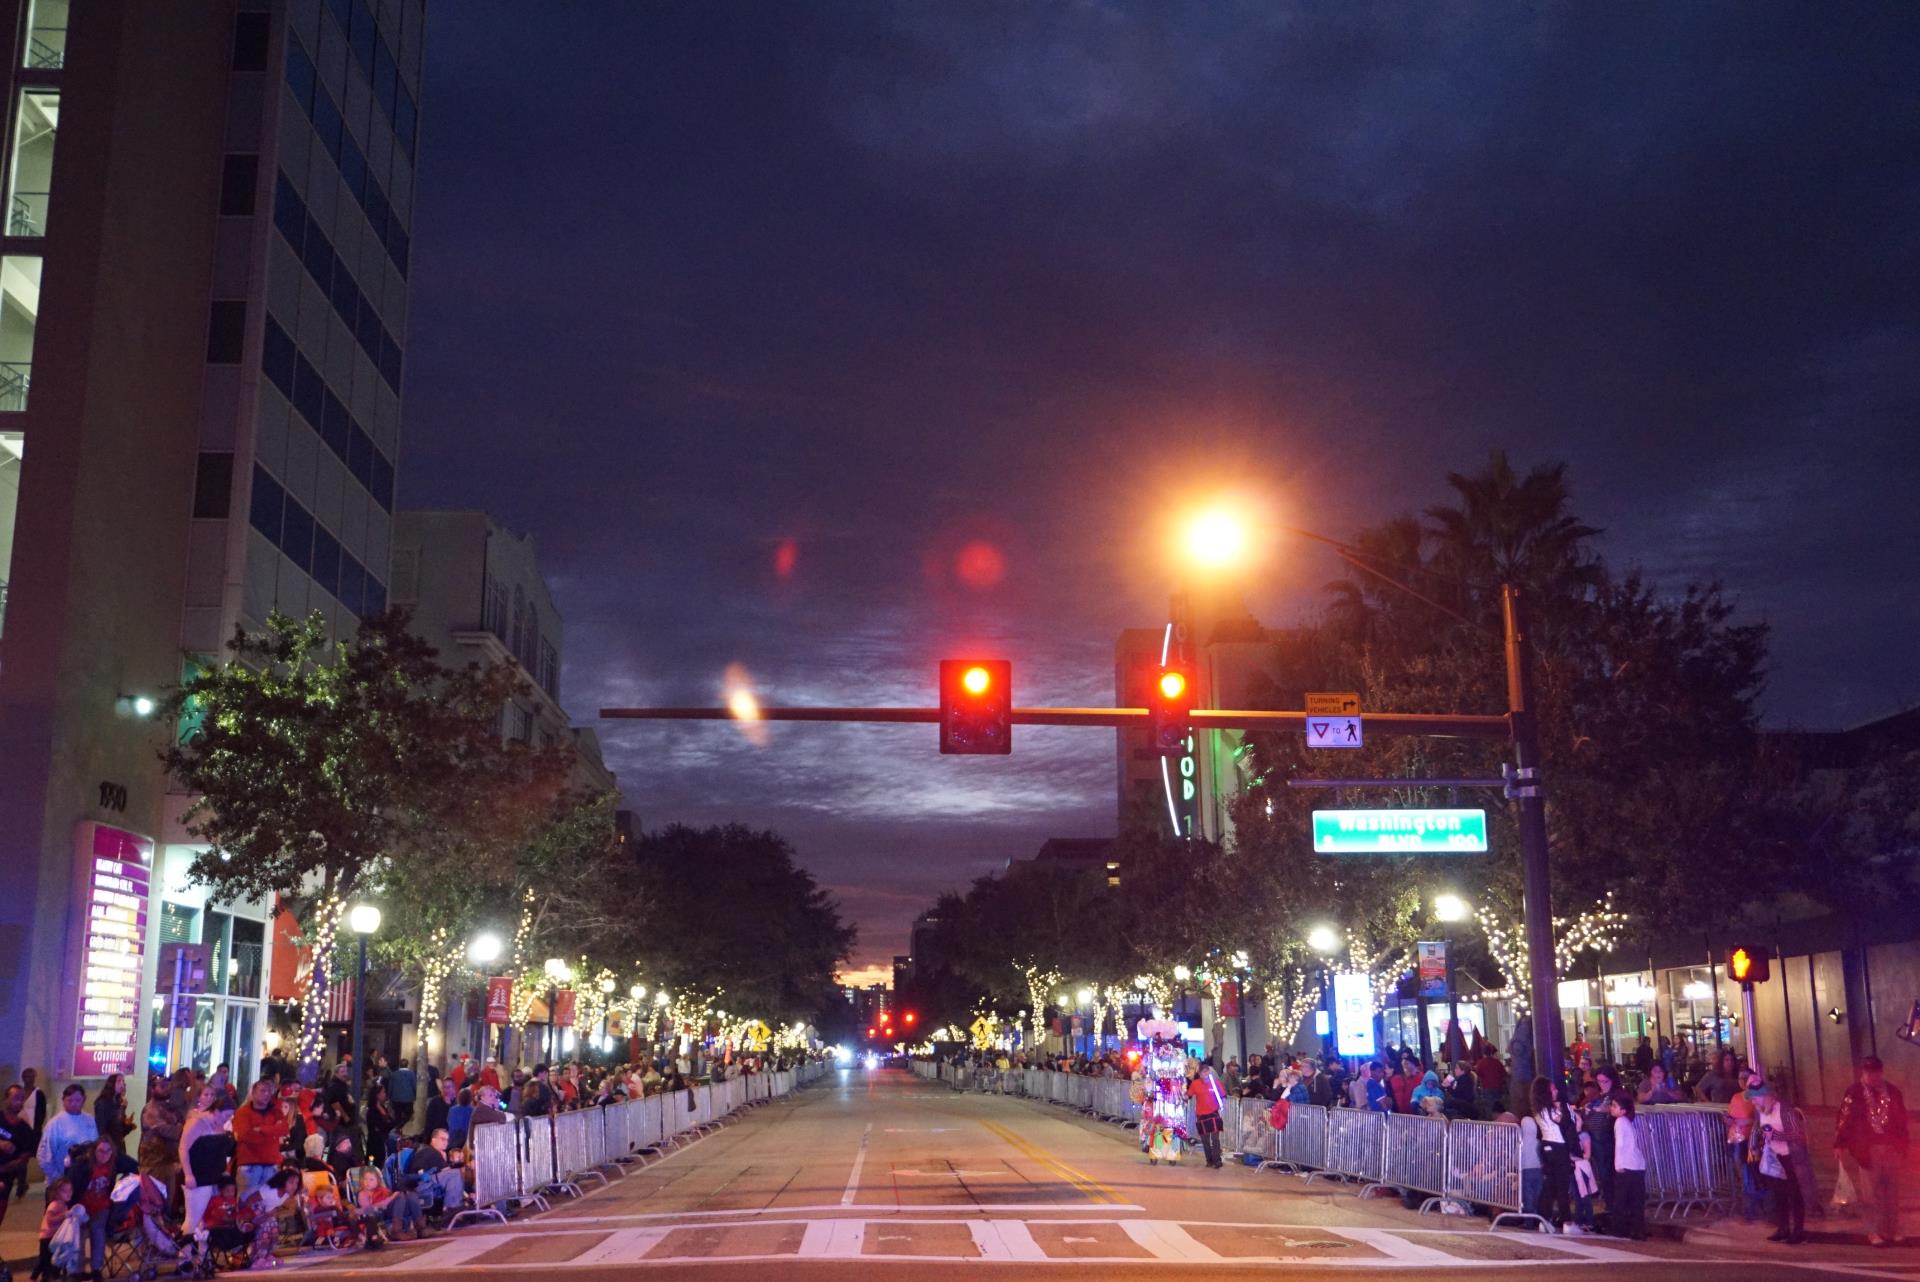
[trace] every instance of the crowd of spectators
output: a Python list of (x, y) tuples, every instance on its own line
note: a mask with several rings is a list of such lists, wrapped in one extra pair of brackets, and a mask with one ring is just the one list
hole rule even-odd
[(138, 1118), (130, 1113), (124, 1077), (112, 1075), (93, 1094), (70, 1084), (52, 1110), (31, 1069), (0, 1098), (0, 1223), (12, 1201), (25, 1199), (34, 1168), (44, 1179), (37, 1279), (79, 1275), (101, 1282), (112, 1248), (129, 1250), (144, 1269), (171, 1262), (178, 1272), (210, 1277), (217, 1267), (276, 1268), (283, 1242), (329, 1247), (382, 1245), (397, 1235), (431, 1236), (470, 1201), (475, 1179), (467, 1150), (473, 1126), (598, 1107), (791, 1066), (785, 1056), (710, 1061), (698, 1053), (606, 1066), (581, 1063), (506, 1069), (498, 1061), (463, 1055), (423, 1072), (377, 1055), (361, 1071), (357, 1094), (350, 1058), (332, 1063), (312, 1086), (301, 1084), (295, 1065), (271, 1052), (243, 1098), (222, 1063), (210, 1075), (191, 1068), (152, 1077)]

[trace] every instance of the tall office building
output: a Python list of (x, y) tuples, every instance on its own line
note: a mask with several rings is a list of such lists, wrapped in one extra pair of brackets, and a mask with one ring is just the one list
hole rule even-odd
[[(385, 605), (402, 387), (424, 0), (195, 0), (191, 3), (0, 0), (7, 224), (0, 246), (0, 869), (0, 1074), (28, 1064), (61, 1081), (151, 1065), (230, 1063), (236, 1080), (249, 1076), (270, 1030), (272, 905), (211, 903), (184, 875), (195, 852), (155, 755), (172, 729), (145, 718), (148, 701), (272, 610), (322, 613), (337, 636)], [(164, 944), (206, 946), (204, 990), (179, 1003), (159, 1001), (156, 971)]]

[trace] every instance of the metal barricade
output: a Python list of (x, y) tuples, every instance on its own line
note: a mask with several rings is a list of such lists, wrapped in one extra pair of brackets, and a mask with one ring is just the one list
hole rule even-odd
[(1330, 1173), (1360, 1180), (1370, 1184), (1380, 1182), (1384, 1157), (1385, 1114), (1372, 1110), (1338, 1109), (1331, 1112), (1328, 1121), (1326, 1170)]
[(1309, 1176), (1324, 1170), (1327, 1163), (1328, 1107), (1322, 1106), (1294, 1104), (1290, 1106), (1287, 1125), (1277, 1133), (1274, 1159), (1270, 1164), (1282, 1169)]
[(469, 1220), (492, 1220), (505, 1223), (505, 1209), (520, 1199), (520, 1170), (513, 1132), (514, 1126), (507, 1123), (491, 1123), (469, 1129), (469, 1160), (474, 1172), (474, 1209), (459, 1211), (448, 1226), (454, 1228)]
[(638, 1148), (645, 1149), (658, 1149), (668, 1138), (662, 1123), (665, 1112), (665, 1106), (670, 1097), (657, 1094), (639, 1101), (639, 1114), (636, 1128), (631, 1132)]
[(1727, 1211), (1737, 1204), (1743, 1183), (1734, 1145), (1728, 1145), (1726, 1116), (1723, 1109), (1682, 1106), (1647, 1106), (1636, 1111), (1636, 1119), (1641, 1128), (1641, 1145), (1647, 1160), (1647, 1211), (1678, 1219), (1695, 1213)]
[(1448, 1125), (1445, 1179), (1442, 1190), (1444, 1199), (1493, 1208), (1498, 1212), (1518, 1213), (1522, 1208), (1521, 1129), (1517, 1124), (1455, 1119)]
[(594, 1169), (590, 1144), (590, 1134), (595, 1120), (591, 1110), (560, 1114), (556, 1120), (555, 1143), (557, 1147), (556, 1161), (558, 1174), (557, 1184), (577, 1184), (579, 1179), (590, 1176), (606, 1183), (605, 1176)]
[(663, 1122), (663, 1135), (670, 1140), (676, 1140), (692, 1131), (694, 1112), (698, 1097), (692, 1087), (672, 1092), (662, 1097)]
[(521, 1187), (524, 1194), (536, 1194), (559, 1184), (556, 1173), (557, 1123), (550, 1117), (520, 1118), (513, 1126), (521, 1173)]
[(1449, 1122), (1445, 1118), (1394, 1113), (1385, 1115), (1382, 1173), (1376, 1187), (1400, 1190), (1407, 1193), (1424, 1193), (1437, 1197), (1444, 1195), (1448, 1165)]

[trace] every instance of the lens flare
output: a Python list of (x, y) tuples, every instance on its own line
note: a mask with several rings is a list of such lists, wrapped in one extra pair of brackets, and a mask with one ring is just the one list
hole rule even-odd
[(722, 689), (730, 712), (740, 726), (743, 736), (756, 747), (764, 747), (769, 740), (766, 725), (762, 719), (759, 701), (753, 691), (750, 676), (744, 666), (736, 662), (728, 665), (723, 675)]
[(1006, 568), (1005, 557), (995, 545), (983, 540), (974, 540), (964, 545), (958, 552), (955, 562), (955, 575), (966, 587), (976, 590), (985, 590), (997, 586), (1005, 576)]

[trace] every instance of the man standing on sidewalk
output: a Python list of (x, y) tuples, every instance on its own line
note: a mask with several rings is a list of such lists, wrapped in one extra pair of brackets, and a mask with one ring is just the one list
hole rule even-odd
[(1896, 1245), (1900, 1238), (1898, 1222), (1901, 1176), (1908, 1152), (1908, 1123), (1902, 1092), (1885, 1081), (1882, 1060), (1869, 1055), (1860, 1062), (1859, 1080), (1844, 1093), (1838, 1115), (1836, 1147), (1851, 1155), (1867, 1172), (1872, 1185), (1872, 1227), (1869, 1238), (1873, 1246), (1887, 1248)]

